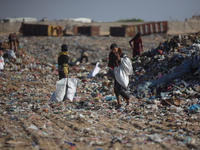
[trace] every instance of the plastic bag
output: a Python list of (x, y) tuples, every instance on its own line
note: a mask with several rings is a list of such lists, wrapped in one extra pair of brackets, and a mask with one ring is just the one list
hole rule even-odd
[(93, 77), (97, 74), (99, 73), (100, 69), (100, 67), (98, 67), (99, 63), (98, 61), (96, 65), (94, 68), (91, 73), (86, 77), (90, 78)]
[(133, 74), (132, 62), (127, 56), (122, 58), (121, 59), (121, 65), (123, 68), (126, 74), (129, 75)]
[(189, 107), (188, 108), (189, 111), (199, 112), (200, 110), (200, 105), (196, 104), (194, 104)]
[(4, 65), (4, 59), (1, 55), (0, 58), (0, 69), (3, 70), (4, 68), (5, 63)]
[(69, 99), (72, 103), (75, 93), (76, 93), (77, 79), (78, 78), (68, 78), (68, 87), (66, 96), (68, 100)]
[(129, 77), (125, 72), (122, 66), (120, 64), (119, 66), (114, 68), (114, 72), (115, 78), (119, 84), (126, 88), (127, 88), (127, 87), (129, 83)]
[(13, 50), (9, 50), (8, 53), (8, 58), (12, 58), (16, 59), (16, 56), (14, 51)]
[(56, 99), (55, 92), (54, 92), (51, 97), (50, 100), (51, 101), (56, 101)]

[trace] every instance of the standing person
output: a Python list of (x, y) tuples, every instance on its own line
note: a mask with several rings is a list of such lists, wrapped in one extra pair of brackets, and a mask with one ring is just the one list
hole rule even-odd
[(59, 79), (60, 80), (63, 78), (67, 78), (69, 69), (68, 66), (68, 58), (69, 60), (68, 53), (68, 46), (65, 44), (64, 43), (61, 47), (61, 52), (59, 53), (58, 62)]
[[(138, 56), (136, 55), (141, 56), (141, 49), (143, 53), (143, 46), (141, 37), (141, 33), (137, 33), (134, 38), (132, 38), (129, 42), (129, 43), (131, 47), (132, 49), (133, 47), (133, 57)], [(133, 41), (133, 45), (131, 44)]]
[(13, 49), (15, 53), (17, 50), (17, 48), (19, 44), (18, 38), (16, 33), (10, 33), (8, 38), (9, 40), (10, 48), (12, 51)]
[[(110, 47), (111, 51), (109, 54), (109, 59), (108, 66), (112, 68), (113, 69), (120, 64), (120, 58), (124, 56), (126, 54), (122, 53), (122, 49), (118, 47), (118, 45), (114, 43), (114, 45), (113, 43)], [(117, 104), (116, 109), (120, 108), (121, 106), (120, 94), (127, 102), (127, 106), (126, 104), (127, 107), (130, 103), (130, 96), (123, 91), (123, 89), (122, 85), (119, 84), (115, 78), (114, 85), (114, 90), (117, 100)]]

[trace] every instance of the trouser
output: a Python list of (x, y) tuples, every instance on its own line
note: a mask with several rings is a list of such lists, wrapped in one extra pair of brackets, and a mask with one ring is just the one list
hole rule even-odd
[(65, 76), (64, 71), (59, 71), (59, 80), (62, 80), (60, 79), (65, 78)]
[(10, 49), (15, 51), (13, 52), (16, 52), (17, 48), (17, 41), (11, 40), (10, 43)]
[(115, 78), (114, 86), (114, 90), (116, 97), (120, 95), (125, 99), (127, 100), (131, 97), (123, 91), (123, 86), (122, 86), (118, 83), (116, 79)]
[(88, 61), (88, 57), (87, 56), (83, 56), (83, 58), (82, 56), (80, 62), (81, 64), (84, 58), (86, 59), (86, 64)]

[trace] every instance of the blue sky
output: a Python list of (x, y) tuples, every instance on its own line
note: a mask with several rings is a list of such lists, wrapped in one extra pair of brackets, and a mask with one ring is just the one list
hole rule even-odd
[(58, 20), (68, 18), (78, 18), (82, 17), (86, 18), (90, 18), (95, 21), (101, 21), (105, 22), (116, 21), (122, 19), (126, 19), (137, 18), (142, 19), (145, 21), (162, 21), (166, 20), (170, 21), (172, 20), (183, 21), (187, 18), (190, 18), (194, 15), (200, 15), (200, 0), (0, 0), (0, 19), (11, 17), (11, 18), (18, 17), (31, 17), (36, 18), (40, 21), (43, 17), (47, 17), (48, 20)]

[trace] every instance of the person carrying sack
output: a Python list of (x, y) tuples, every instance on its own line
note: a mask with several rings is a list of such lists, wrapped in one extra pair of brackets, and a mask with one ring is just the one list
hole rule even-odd
[[(110, 47), (111, 51), (109, 55), (109, 58), (108, 67), (111, 67), (113, 70), (116, 66), (117, 68), (120, 64), (120, 59), (125, 55), (122, 51), (122, 49), (117, 46), (118, 45), (114, 43), (113, 45), (112, 43)], [(123, 91), (123, 86), (118, 83), (116, 79), (116, 75), (115, 77), (114, 86), (114, 90), (117, 100), (117, 104), (116, 109), (119, 109), (121, 106), (120, 94), (126, 101), (127, 103), (126, 107), (127, 106), (129, 105), (131, 100), (130, 96)]]

